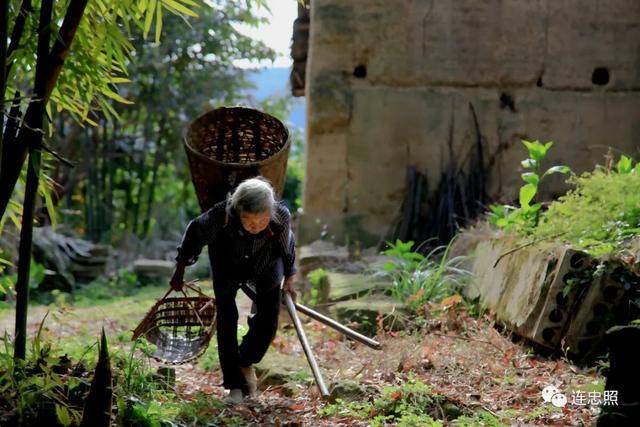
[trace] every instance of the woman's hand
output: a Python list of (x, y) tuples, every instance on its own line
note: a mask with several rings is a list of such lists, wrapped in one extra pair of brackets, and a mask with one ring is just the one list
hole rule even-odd
[(185, 266), (177, 262), (175, 270), (171, 279), (170, 280), (170, 285), (175, 291), (179, 291), (183, 289), (184, 283), (184, 274)]
[(283, 291), (289, 294), (295, 302), (297, 295), (297, 293), (294, 286), (293, 281), (294, 276), (290, 276), (290, 277), (285, 278), (283, 286)]

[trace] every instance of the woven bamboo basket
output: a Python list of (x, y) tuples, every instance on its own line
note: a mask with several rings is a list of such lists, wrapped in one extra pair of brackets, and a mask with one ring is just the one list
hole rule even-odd
[(207, 348), (215, 329), (215, 323), (216, 307), (214, 299), (201, 292), (199, 288), (192, 283), (187, 283), (184, 287), (194, 292), (196, 296), (188, 296), (183, 289), (181, 297), (168, 297), (173, 292), (172, 288), (152, 307), (134, 331), (132, 341), (142, 337), (156, 346), (156, 350), (151, 356), (159, 361), (170, 364), (180, 364), (188, 362), (200, 356)]
[(205, 113), (197, 118), (184, 130), (184, 144), (189, 162), (193, 182), (201, 209), (205, 211), (216, 203), (225, 199), (228, 192), (245, 179), (260, 175), (268, 179), (279, 197), (282, 197), (286, 173), (288, 154), (291, 142), (288, 130), (282, 122), (272, 116), (254, 109), (239, 107), (223, 107)]

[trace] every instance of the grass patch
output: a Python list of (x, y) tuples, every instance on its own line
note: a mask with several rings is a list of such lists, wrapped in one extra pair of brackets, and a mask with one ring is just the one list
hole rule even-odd
[(384, 387), (382, 395), (369, 402), (347, 402), (337, 398), (335, 403), (326, 406), (319, 411), (319, 416), (327, 418), (347, 416), (360, 419), (370, 419), (373, 427), (386, 425), (388, 423), (395, 423), (399, 426), (443, 426), (440, 422), (435, 420), (434, 416), (439, 413), (443, 413), (442, 405), (447, 401), (445, 396), (434, 394), (429, 386), (418, 380), (413, 380), (400, 386), (390, 387)]
[(464, 415), (460, 417), (453, 421), (453, 426), (464, 427), (478, 427), (482, 426), (491, 427), (508, 427), (510, 424), (505, 424), (499, 419), (491, 413), (485, 411), (481, 411), (472, 415)]

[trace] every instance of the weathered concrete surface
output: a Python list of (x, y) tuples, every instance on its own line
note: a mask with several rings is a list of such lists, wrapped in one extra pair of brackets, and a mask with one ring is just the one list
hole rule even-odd
[(392, 286), (392, 282), (388, 279), (375, 278), (368, 274), (350, 274), (330, 272), (327, 273), (329, 285), (328, 297), (329, 301), (337, 301), (363, 294), (366, 292), (380, 291), (388, 288)]
[[(319, 0), (312, 3), (310, 46), (307, 73), (307, 167), (304, 192), (304, 215), (301, 220), (300, 242), (316, 240), (323, 231), (336, 237), (337, 242), (360, 240), (373, 244), (385, 230), (404, 196), (406, 167), (414, 163), (428, 178), (429, 188), (434, 189), (451, 156), (463, 163), (479, 132), (486, 147), (485, 163), (490, 167), (489, 192), (493, 198), (514, 199), (520, 185), (521, 161), (527, 153), (519, 142), (522, 138), (556, 141), (546, 165), (566, 163), (577, 172), (589, 170), (602, 159), (609, 146), (632, 155), (638, 155), (640, 135), (640, 3), (634, 0), (555, 2), (551, 0), (463, 0), (452, 2), (361, 0), (351, 1)], [(561, 177), (553, 177), (541, 186), (543, 196), (556, 195), (564, 189)], [(609, 82), (602, 86), (594, 84), (591, 77), (597, 67), (607, 68)], [(477, 130), (468, 104), (472, 103), (479, 118)], [(353, 74), (356, 66), (367, 73), (359, 78)]]
[[(566, 248), (550, 244), (543, 244), (521, 249), (507, 255), (501, 256), (516, 247), (516, 243), (500, 240), (490, 240), (479, 243), (476, 248), (473, 266), (474, 280), (471, 285), (466, 288), (466, 294), (471, 298), (479, 297), (482, 303), (494, 310), (498, 318), (513, 327), (518, 328), (528, 322), (535, 322), (532, 316), (537, 319), (540, 309), (537, 305), (539, 301), (545, 302), (547, 288), (545, 284), (548, 264), (553, 260), (561, 257)], [(501, 261), (495, 263), (502, 256)]]
[[(330, 307), (330, 316), (342, 323), (366, 335), (375, 335), (377, 328), (377, 322), (378, 316), (383, 316), (383, 324), (393, 330), (402, 330), (405, 326), (403, 320), (403, 316), (407, 314), (406, 308), (403, 304), (392, 298), (381, 295), (371, 295), (360, 299), (342, 301), (335, 304)], [(355, 326), (352, 322), (358, 323)]]
[(629, 301), (636, 289), (640, 288), (640, 275), (633, 272), (629, 265), (610, 259), (595, 260), (586, 254), (554, 241), (541, 242), (525, 246), (518, 242), (500, 236), (488, 237), (482, 233), (467, 232), (467, 247), (475, 246), (472, 267), (475, 280), (464, 291), (470, 298), (479, 298), (481, 303), (495, 312), (496, 318), (520, 335), (554, 350), (562, 350), (577, 359), (588, 360), (604, 353), (603, 340), (605, 330), (619, 322), (626, 324), (629, 310)]

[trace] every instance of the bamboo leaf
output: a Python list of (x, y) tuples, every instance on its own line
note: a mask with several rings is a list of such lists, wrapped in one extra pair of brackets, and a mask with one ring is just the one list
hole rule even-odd
[(156, 21), (155, 38), (155, 42), (159, 44), (161, 35), (163, 22), (162, 19), (162, 5), (158, 3), (156, 13)]
[(145, 38), (146, 39), (150, 30), (153, 19), (154, 14), (157, 0), (150, 0), (149, 4), (146, 10), (145, 19), (143, 30), (143, 38)]
[(198, 17), (198, 15), (194, 12), (183, 5), (179, 3), (175, 0), (161, 0), (164, 5), (171, 10), (172, 9), (177, 12), (186, 15), (194, 17)]
[(126, 99), (110, 89), (106, 87), (105, 87), (101, 89), (101, 92), (108, 97), (114, 100), (123, 104), (133, 104), (133, 102)]

